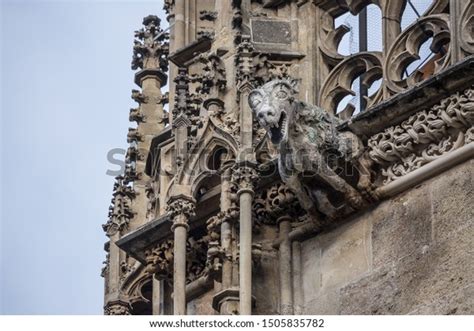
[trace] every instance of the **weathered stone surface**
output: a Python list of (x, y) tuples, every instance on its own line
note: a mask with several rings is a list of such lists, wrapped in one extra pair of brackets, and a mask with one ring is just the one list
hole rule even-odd
[(436, 314), (451, 315), (455, 314), (460, 315), (472, 315), (473, 311), (474, 303), (474, 285), (468, 285), (467, 287), (459, 289), (458, 291), (453, 292), (434, 300), (430, 303), (425, 305), (420, 306), (413, 310), (410, 314), (423, 315), (432, 315)]
[(301, 244), (302, 262), (302, 285), (305, 305), (307, 306), (310, 301), (314, 300), (321, 287), (321, 249), (319, 241), (319, 238), (315, 237), (305, 241)]
[(212, 298), (214, 294), (212, 290), (194, 299), (190, 302), (187, 303), (187, 314), (192, 315), (212, 315), (216, 314), (215, 310), (211, 307), (213, 306), (208, 303), (212, 302)]
[(291, 44), (292, 39), (291, 36), (291, 27), (290, 22), (278, 20), (279, 21), (271, 20), (265, 20), (255, 19), (251, 21), (252, 33), (252, 37), (253, 41), (259, 43), (282, 44)]
[(370, 223), (366, 220), (362, 219), (343, 226), (326, 235), (321, 237), (321, 245), (322, 249), (320, 267), (321, 265), (321, 287), (326, 288), (340, 286), (350, 281), (359, 277), (370, 270), (372, 265), (371, 256)]
[(372, 232), (373, 251), (374, 267), (379, 267), (387, 263), (388, 261), (395, 262), (399, 259), (411, 254), (425, 245), (429, 244), (431, 239), (431, 203), (429, 197), (429, 189), (425, 184), (398, 197), (391, 201), (389, 207), (373, 213), (375, 217)]
[(318, 315), (316, 314), (325, 315), (334, 315), (339, 313), (340, 300), (339, 297), (339, 288), (333, 288), (325, 291), (319, 292), (315, 299), (305, 303), (303, 314), (308, 315)]
[(436, 177), (432, 180), (431, 189), (433, 216), (433, 240), (440, 241), (447, 239), (451, 233), (467, 226), (474, 227), (474, 159), (450, 170), (441, 176)]
[[(473, 283), (474, 279), (474, 264), (472, 263), (474, 254), (473, 230), (472, 227), (470, 231), (460, 230), (457, 235), (446, 241), (421, 250), (399, 261), (396, 268), (397, 286), (401, 291), (397, 301), (397, 311), (404, 314), (413, 311), (417, 305), (426, 305), (441, 297), (460, 290)], [(474, 306), (470, 308), (474, 311)]]
[(305, 313), (335, 314), (339, 306), (338, 292), (340, 287), (370, 271), (372, 265), (371, 258), (371, 242), (370, 238), (371, 226), (368, 220), (360, 219), (343, 226), (331, 232), (306, 241), (302, 243), (302, 250), (303, 272), (302, 278), (305, 306)]
[(368, 276), (358, 281), (352, 283), (342, 288), (340, 292), (341, 300), (340, 314), (396, 314), (395, 305), (396, 297), (399, 293), (395, 279), (396, 277), (393, 265), (389, 264), (375, 270)]
[(253, 296), (256, 298), (255, 305), (251, 313), (258, 315), (263, 314), (278, 314), (279, 304), (279, 285), (277, 276), (278, 274), (278, 259), (276, 255), (267, 251), (263, 251), (259, 263), (254, 264), (252, 278), (252, 286)]
[(433, 314), (437, 311), (447, 313), (458, 310), (473, 312), (474, 306), (469, 304), (469, 300), (465, 300), (465, 294), (463, 290), (472, 285), (474, 280), (474, 264), (469, 263), (474, 255), (474, 245), (472, 241), (473, 231), (460, 231), (450, 240), (430, 246), (426, 246), (401, 259), (396, 263), (388, 262), (368, 276), (341, 289), (341, 314), (407, 314), (418, 310), (427, 313), (433, 308)]

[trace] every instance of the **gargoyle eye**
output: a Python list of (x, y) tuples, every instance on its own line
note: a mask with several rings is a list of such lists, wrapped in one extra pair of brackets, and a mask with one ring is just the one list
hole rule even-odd
[(283, 90), (281, 90), (276, 93), (276, 97), (279, 99), (286, 99), (288, 96), (287, 92)]

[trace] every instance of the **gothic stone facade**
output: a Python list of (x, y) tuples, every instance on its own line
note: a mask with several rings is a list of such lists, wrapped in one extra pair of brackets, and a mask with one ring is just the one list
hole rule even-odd
[[(135, 34), (132, 65), (138, 89), (131, 92), (138, 107), (130, 110), (130, 120), (137, 125), (129, 129), (125, 173), (116, 179), (108, 220), (103, 227), (109, 239), (105, 246), (107, 256), (102, 273), (105, 280), (105, 314), (474, 314), (473, 174), (474, 134), (474, 3), (469, 0), (436, 0), (410, 24), (402, 27), (401, 20), (409, 5), (406, 0), (165, 0), (164, 4), (171, 30), (164, 31), (157, 16), (148, 16)], [(362, 37), (359, 50), (344, 56), (337, 49), (350, 27), (335, 24), (338, 17), (347, 13), (358, 16), (362, 33), (368, 5), (379, 9), (381, 20), (368, 30), (381, 29), (382, 49), (366, 49)], [(420, 46), (428, 41), (432, 55), (414, 70), (408, 70), (421, 56)], [(346, 96), (361, 94), (359, 112), (354, 105), (339, 106)], [(170, 92), (161, 93), (167, 83)]]

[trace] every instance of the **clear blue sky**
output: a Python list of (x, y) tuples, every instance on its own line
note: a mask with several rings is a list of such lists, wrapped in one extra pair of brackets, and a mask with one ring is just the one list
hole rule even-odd
[[(103, 245), (106, 240), (101, 228), (106, 219), (114, 179), (104, 174), (109, 167), (106, 157), (108, 151), (115, 148), (126, 148), (129, 107), (135, 106), (129, 95), (133, 86), (133, 73), (130, 69), (133, 40), (133, 31), (141, 27), (142, 17), (151, 14), (159, 14), (164, 19), (162, 0), (137, 1), (87, 1), (83, 0), (41, 1), (1, 0), (0, 44), (1, 100), (0, 171), (1, 175), (0, 208), (1, 212), (0, 229), (0, 312), (6, 314), (102, 314), (103, 292), (103, 280), (99, 275), (104, 258)], [(404, 26), (416, 19), (415, 14), (408, 9)], [(421, 0), (416, 3), (422, 13), (431, 1)], [(341, 47), (350, 48), (346, 40)], [(342, 21), (351, 19), (343, 16)]]
[(1, 189), (0, 312), (4, 314), (101, 314), (103, 302), (103, 279), (99, 276), (104, 258), (103, 245), (106, 239), (100, 225), (106, 221), (114, 178), (105, 175), (108, 165), (106, 155), (111, 148), (127, 148), (126, 139), (129, 107), (134, 106), (129, 93), (134, 86), (130, 63), (132, 55), (133, 31), (141, 27), (142, 17), (152, 13), (162, 15), (162, 0), (148, 1), (1, 1), (1, 163)]

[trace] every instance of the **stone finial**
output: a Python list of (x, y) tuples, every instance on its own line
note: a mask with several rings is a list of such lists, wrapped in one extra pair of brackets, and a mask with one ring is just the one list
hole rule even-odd
[(135, 31), (135, 37), (133, 51), (132, 68), (133, 70), (140, 69), (160, 69), (163, 73), (168, 71), (169, 38), (169, 34), (160, 28), (160, 19), (154, 15), (149, 15), (143, 19), (143, 24), (145, 27), (139, 30)]
[(116, 176), (116, 181), (114, 185), (113, 197), (109, 209), (109, 218), (106, 224), (102, 225), (103, 229), (109, 237), (115, 234), (116, 232), (121, 231), (128, 226), (130, 220), (133, 216), (133, 213), (130, 207), (130, 200), (134, 198), (135, 195), (131, 187), (126, 185), (125, 182), (124, 177), (120, 176)]

